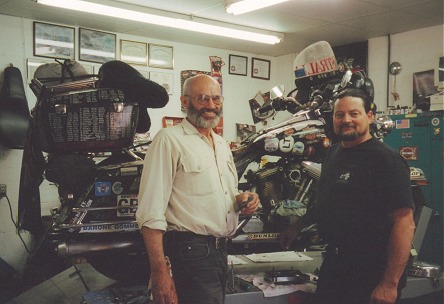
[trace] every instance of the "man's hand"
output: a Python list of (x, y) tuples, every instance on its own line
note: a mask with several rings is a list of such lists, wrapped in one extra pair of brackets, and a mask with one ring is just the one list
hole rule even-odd
[(369, 304), (394, 304), (397, 298), (397, 286), (390, 286), (386, 284), (382, 283), (380, 283), (372, 292)]
[(242, 214), (250, 214), (254, 213), (257, 209), (260, 203), (259, 197), (257, 193), (249, 192), (245, 192), (238, 194), (236, 197), (236, 210), (238, 210), (242, 212)]
[(152, 287), (151, 285), (152, 290), (154, 303), (159, 304), (165, 304), (178, 303), (178, 300), (173, 279), (168, 272), (160, 272), (156, 273), (151, 273), (151, 281)]

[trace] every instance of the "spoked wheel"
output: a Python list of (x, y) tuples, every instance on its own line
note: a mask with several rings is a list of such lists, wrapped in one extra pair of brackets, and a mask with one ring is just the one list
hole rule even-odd
[(87, 260), (93, 268), (102, 274), (112, 279), (123, 283), (140, 284), (148, 284), (150, 273), (150, 267), (148, 257), (146, 253), (111, 252), (107, 252), (88, 256)]

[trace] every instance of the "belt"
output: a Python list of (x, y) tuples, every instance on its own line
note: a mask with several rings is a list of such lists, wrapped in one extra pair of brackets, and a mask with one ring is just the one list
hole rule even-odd
[(203, 241), (209, 245), (215, 247), (216, 249), (225, 248), (229, 238), (223, 237), (215, 237), (211, 235), (201, 235), (192, 232), (172, 231), (167, 231), (164, 235), (164, 240), (167, 242), (180, 242), (193, 241), (197, 240), (199, 241)]

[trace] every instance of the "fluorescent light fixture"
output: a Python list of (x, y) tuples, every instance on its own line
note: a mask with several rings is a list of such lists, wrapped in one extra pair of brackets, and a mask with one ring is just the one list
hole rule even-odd
[(73, 10), (129, 20), (187, 30), (226, 37), (269, 44), (275, 44), (280, 42), (283, 38), (283, 34), (263, 34), (255, 32), (241, 30), (191, 21), (183, 19), (167, 17), (134, 11), (80, 0), (32, 0), (38, 3), (51, 6)]
[(274, 5), (280, 3), (288, 1), (289, 0), (243, 0), (235, 2), (231, 0), (227, 0), (226, 3), (226, 12), (232, 14), (237, 15), (241, 14), (260, 9), (266, 7)]

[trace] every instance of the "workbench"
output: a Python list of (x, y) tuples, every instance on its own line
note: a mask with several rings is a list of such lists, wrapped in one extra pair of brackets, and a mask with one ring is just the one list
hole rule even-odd
[[(322, 261), (322, 252), (319, 251), (303, 252), (303, 254), (314, 259), (310, 261), (259, 263), (252, 262), (244, 256), (235, 256), (246, 262), (246, 264), (229, 266), (229, 270), (227, 294), (225, 304), (302, 304), (314, 294), (299, 291), (289, 294), (281, 295), (273, 297), (265, 297), (263, 291), (252, 284), (240, 279), (238, 276), (262, 273), (268, 271), (287, 270), (292, 269), (299, 270), (304, 273), (313, 273), (320, 268)], [(442, 301), (436, 302), (432, 299), (442, 299), (444, 273), (442, 273), (439, 279), (408, 277), (407, 286), (403, 289), (402, 298), (402, 303), (409, 304), (442, 304)], [(92, 291), (85, 294), (83, 298), (85, 304), (112, 303), (110, 302), (102, 302), (101, 298), (109, 297), (109, 294), (114, 294), (116, 289), (123, 293), (126, 291), (117, 283), (99, 291)], [(131, 287), (133, 294), (138, 294), (146, 293), (146, 285)], [(421, 300), (428, 296), (431, 300)]]

